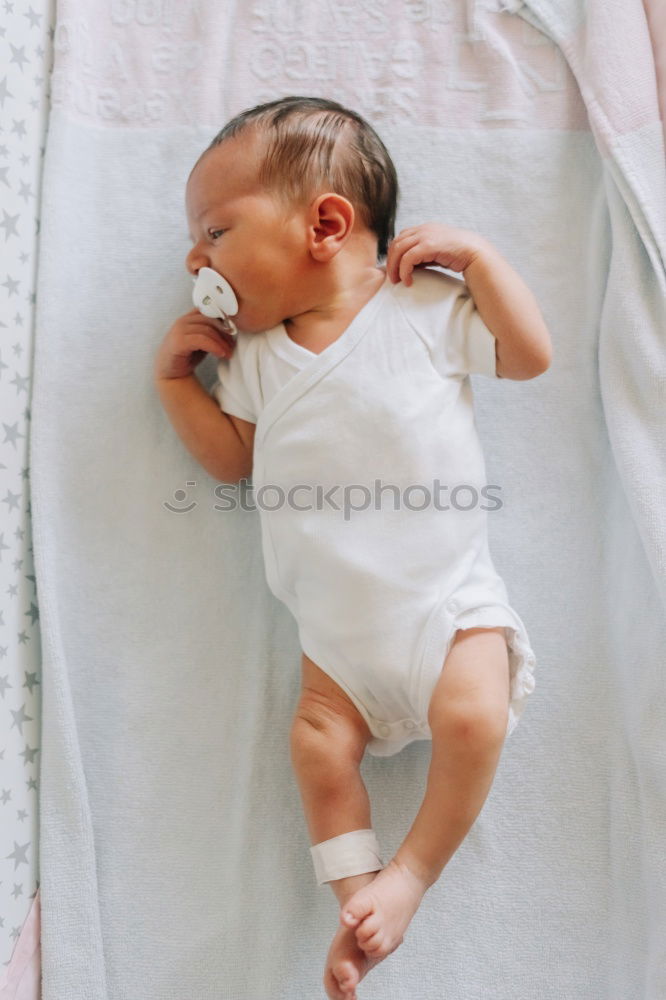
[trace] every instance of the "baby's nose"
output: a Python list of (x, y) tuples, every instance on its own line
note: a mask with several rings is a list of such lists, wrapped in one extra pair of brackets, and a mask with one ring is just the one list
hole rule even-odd
[(191, 251), (187, 256), (185, 261), (185, 265), (186, 269), (190, 275), (195, 279), (202, 264), (194, 257), (193, 257)]
[(201, 253), (195, 245), (188, 252), (185, 259), (185, 265), (187, 270), (191, 275), (196, 276), (200, 268), (204, 265), (205, 261)]

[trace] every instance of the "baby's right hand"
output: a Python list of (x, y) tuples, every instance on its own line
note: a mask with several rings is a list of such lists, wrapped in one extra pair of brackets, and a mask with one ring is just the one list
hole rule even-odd
[(221, 319), (206, 317), (195, 308), (178, 318), (169, 329), (156, 354), (154, 364), (154, 377), (168, 379), (190, 376), (209, 352), (220, 358), (229, 358), (235, 347), (235, 341), (232, 335), (228, 333)]

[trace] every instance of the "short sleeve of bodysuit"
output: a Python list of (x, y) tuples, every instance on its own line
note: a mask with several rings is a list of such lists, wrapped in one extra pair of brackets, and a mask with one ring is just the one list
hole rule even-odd
[(253, 423), (257, 423), (257, 416), (254, 404), (247, 385), (243, 370), (244, 341), (239, 338), (230, 357), (222, 359), (218, 362), (217, 371), (217, 379), (211, 390), (211, 394), (218, 402), (222, 411)]
[(413, 271), (415, 298), (415, 308), (413, 312), (418, 331), (427, 344), (434, 367), (442, 376), (462, 378), (471, 374), (479, 374), (494, 378), (498, 376), (496, 370), (496, 339), (482, 319), (469, 289), (464, 281), (443, 272), (430, 269)]

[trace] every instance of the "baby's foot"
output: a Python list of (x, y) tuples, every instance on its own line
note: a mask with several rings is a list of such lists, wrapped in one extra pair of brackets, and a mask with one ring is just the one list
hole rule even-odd
[(369, 970), (379, 963), (380, 958), (369, 958), (357, 943), (354, 931), (345, 927), (338, 927), (327, 956), (323, 983), (329, 1000), (357, 1000), (356, 987)]
[(385, 958), (402, 942), (404, 933), (419, 905), (428, 885), (404, 865), (392, 859), (386, 867), (380, 871), (372, 882), (360, 889), (350, 897), (341, 909), (340, 919), (342, 926), (355, 930), (357, 944), (369, 958)]

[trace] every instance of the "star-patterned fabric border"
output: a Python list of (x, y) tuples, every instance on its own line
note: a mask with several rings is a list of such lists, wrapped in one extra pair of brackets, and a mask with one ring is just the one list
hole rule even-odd
[(38, 606), (31, 539), (29, 429), (41, 181), (48, 120), (55, 16), (54, 2), (0, 2), (0, 509), (0, 831), (0, 964), (0, 987), (38, 889), (38, 799), (41, 699), (40, 695), (41, 655)]

